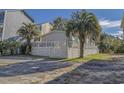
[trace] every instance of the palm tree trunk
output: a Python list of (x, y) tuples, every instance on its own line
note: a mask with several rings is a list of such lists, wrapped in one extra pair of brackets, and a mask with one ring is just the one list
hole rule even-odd
[(31, 41), (29, 40), (27, 40), (26, 53), (27, 54), (29, 55), (31, 50)]
[(83, 58), (84, 56), (84, 41), (80, 39), (80, 57)]

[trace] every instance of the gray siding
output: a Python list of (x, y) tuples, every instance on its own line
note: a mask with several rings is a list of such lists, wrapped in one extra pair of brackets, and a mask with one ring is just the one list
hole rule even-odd
[(67, 38), (64, 32), (58, 31), (54, 32), (49, 33), (42, 37), (42, 41), (53, 41), (62, 42), (66, 42)]
[(24, 13), (18, 10), (14, 11), (5, 11), (5, 19), (4, 24), (5, 26), (4, 27), (3, 40), (13, 37), (17, 36), (17, 30), (21, 27), (23, 22), (28, 23), (32, 23), (32, 22), (28, 17), (24, 15)]

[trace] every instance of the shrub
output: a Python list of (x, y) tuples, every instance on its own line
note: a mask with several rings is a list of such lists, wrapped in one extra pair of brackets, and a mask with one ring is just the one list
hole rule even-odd
[(116, 37), (110, 36), (112, 35), (102, 34), (100, 39), (100, 43), (98, 45), (100, 46), (98, 46), (100, 53), (124, 53), (124, 41), (123, 40)]
[(20, 45), (20, 43), (16, 41), (4, 40), (6, 41), (0, 41), (0, 54), (3, 55), (10, 55), (17, 54), (17, 50), (19, 49)]
[(116, 51), (116, 53), (124, 53), (124, 43), (123, 43), (119, 46), (118, 47)]

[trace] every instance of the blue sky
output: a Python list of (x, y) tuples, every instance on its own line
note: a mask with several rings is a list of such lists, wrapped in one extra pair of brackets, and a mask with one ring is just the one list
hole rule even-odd
[[(122, 34), (122, 30), (120, 28), (121, 19), (124, 12), (124, 10), (120, 9), (111, 9), (113, 10), (109, 9), (89, 9), (91, 10), (86, 10), (93, 13), (97, 16), (97, 17), (99, 21), (101, 26), (102, 26), (102, 31), (115, 36), (116, 35), (120, 35)], [(25, 10), (35, 21), (37, 23), (52, 22), (56, 17), (60, 16), (64, 18), (70, 18), (70, 17), (72, 13), (73, 12), (78, 10), (72, 9), (38, 9), (40, 10), (36, 9), (31, 9), (33, 10), (29, 9), (31, 10)]]
[[(113, 10), (109, 9), (89, 9), (91, 10), (86, 10), (93, 13), (97, 16), (97, 17), (99, 21), (101, 26), (102, 26), (102, 31), (112, 35), (120, 35), (122, 34), (122, 30), (120, 28), (121, 19), (124, 12), (124, 10), (120, 9), (111, 9)], [(70, 18), (70, 17), (72, 13), (73, 12), (78, 10), (72, 9), (38, 9), (40, 10), (36, 9), (31, 9), (33, 10), (29, 9), (31, 10), (25, 10), (35, 21), (37, 23), (52, 22), (56, 17), (60, 16), (64, 18)]]

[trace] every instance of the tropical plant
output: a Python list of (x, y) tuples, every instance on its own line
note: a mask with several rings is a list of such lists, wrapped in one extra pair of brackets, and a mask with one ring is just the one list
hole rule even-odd
[(3, 43), (4, 42), (0, 41), (0, 54), (3, 55)]
[(0, 44), (0, 49), (1, 55), (4, 55), (8, 53), (9, 47), (8, 49), (9, 45), (8, 47), (8, 41), (1, 41)]
[(53, 21), (52, 26), (53, 26), (52, 30), (65, 31), (65, 26), (67, 22), (66, 21), (66, 20), (61, 17), (58, 17)]
[(115, 37), (111, 35), (105, 34), (107, 33), (102, 33), (100, 37), (100, 41), (98, 45), (99, 45), (99, 51), (102, 53), (124, 53), (124, 47), (123, 49), (124, 41), (123, 40), (117, 37)]
[(92, 41), (96, 41), (95, 42), (99, 40), (99, 39), (101, 28), (98, 21), (96, 17), (93, 13), (90, 13), (85, 10), (79, 10), (81, 11), (74, 12), (71, 17), (71, 20), (69, 20), (66, 27), (67, 29), (66, 28), (66, 33), (67, 37), (70, 37), (71, 35), (76, 36), (79, 38), (80, 44), (80, 57), (84, 57), (84, 45), (86, 41), (87, 38)]
[(4, 40), (5, 41), (0, 41), (0, 53), (1, 55), (5, 55), (16, 54), (17, 49), (20, 47), (20, 43), (16, 41)]
[(20, 36), (25, 39), (26, 39), (27, 43), (26, 48), (26, 54), (29, 54), (31, 50), (31, 41), (40, 37), (41, 35), (41, 34), (36, 25), (31, 23), (25, 24), (27, 23), (23, 23), (23, 24), (22, 28), (21, 26), (17, 33), (20, 35), (18, 36)]
[(16, 41), (10, 41), (9, 44), (9, 48), (12, 55), (17, 53), (14, 53), (18, 51), (16, 49), (20, 47), (20, 43)]

